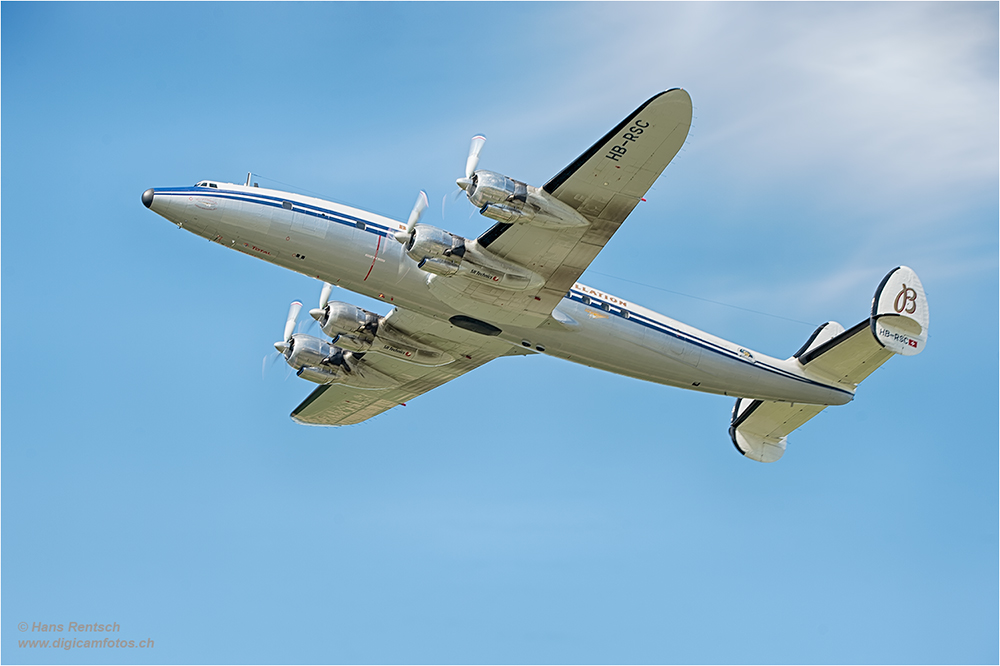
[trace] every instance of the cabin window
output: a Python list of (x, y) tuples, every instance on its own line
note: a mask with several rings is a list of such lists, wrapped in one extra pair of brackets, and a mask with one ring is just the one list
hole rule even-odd
[(287, 210), (291, 210), (293, 209), (293, 205), (291, 202), (287, 201), (282, 201), (282, 207)]
[(356, 222), (356, 228), (362, 231), (366, 230), (366, 223), (360, 220)]
[(606, 311), (610, 312), (611, 308), (609, 304), (605, 302), (601, 304), (601, 308)]
[(628, 311), (622, 308), (621, 312), (621, 316), (626, 319), (630, 319), (630, 315)]
[(583, 295), (582, 300), (583, 304), (587, 305), (591, 305), (591, 300), (589, 296)]

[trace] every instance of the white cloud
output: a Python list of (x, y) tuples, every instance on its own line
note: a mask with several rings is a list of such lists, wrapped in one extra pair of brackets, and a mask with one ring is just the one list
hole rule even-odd
[[(586, 44), (591, 54), (568, 79), (553, 81), (563, 101), (548, 109), (573, 124), (585, 108), (590, 114), (621, 106), (621, 98), (639, 100), (659, 88), (682, 85), (691, 92), (696, 108), (691, 140), (704, 160), (717, 150), (726, 152), (728, 164), (752, 174), (795, 172), (814, 167), (849, 173), (853, 183), (876, 179), (885, 187), (906, 188), (995, 183), (997, 177), (998, 107), (996, 4), (909, 3), (871, 4), (640, 3), (591, 6), (570, 31), (578, 44)], [(566, 90), (587, 91), (586, 105)]]

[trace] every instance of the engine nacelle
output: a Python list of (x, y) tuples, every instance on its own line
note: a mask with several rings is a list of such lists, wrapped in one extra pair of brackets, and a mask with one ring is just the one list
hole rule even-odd
[(514, 223), (531, 220), (531, 216), (525, 214), (523, 210), (514, 208), (508, 205), (498, 204), (486, 204), (480, 209), (480, 213), (484, 216), (499, 222), (508, 223)]
[(324, 308), (312, 310), (310, 314), (319, 322), (323, 332), (332, 337), (336, 346), (322, 343), (333, 349), (345, 348), (349, 352), (359, 353), (371, 351), (420, 365), (437, 366), (451, 363), (453, 357), (431, 346), (421, 343), (397, 329), (384, 317), (347, 303), (331, 301)]
[(325, 318), (319, 320), (323, 331), (337, 342), (340, 346), (355, 351), (366, 351), (371, 345), (377, 333), (380, 323), (383, 318), (376, 314), (347, 303), (332, 301), (327, 304), (325, 312)]
[(288, 364), (297, 371), (297, 376), (317, 384), (329, 384), (336, 383), (363, 389), (377, 389), (388, 388), (398, 385), (396, 380), (372, 367), (359, 367), (359, 360), (351, 351), (347, 351), (340, 347), (311, 336), (297, 334), (292, 336), (285, 348), (284, 355)]
[(319, 384), (329, 384), (335, 382), (339, 376), (339, 372), (329, 370), (321, 367), (307, 366), (303, 366), (297, 370), (296, 375), (305, 380)]
[[(338, 352), (342, 350), (335, 346), (318, 338), (300, 334), (292, 335), (289, 345), (286, 348), (284, 354), (287, 363), (297, 371), (305, 367), (322, 368), (330, 363), (326, 360), (336, 357)], [(331, 374), (331, 381), (336, 375), (336, 365), (328, 369)], [(320, 383), (328, 383), (328, 380)]]
[(542, 287), (544, 280), (532, 271), (502, 259), (479, 246), (477, 241), (472, 241), (431, 226), (418, 224), (414, 228), (405, 246), (406, 254), (416, 261), (419, 269), (434, 275), (447, 276), (460, 275), (479, 282), (504, 289), (523, 290)]
[(485, 206), (495, 205), (513, 210), (517, 209), (526, 202), (528, 194), (527, 184), (493, 172), (481, 170), (474, 173), (466, 192), (471, 203), (481, 209)]
[(466, 191), (470, 202), (480, 209), (480, 213), (486, 217), (505, 223), (528, 222), (533, 216), (531, 211), (524, 208), (529, 192), (526, 184), (496, 173), (482, 170), (474, 173)]
[(427, 225), (418, 224), (414, 228), (405, 247), (406, 253), (415, 261), (422, 270), (441, 275), (451, 275), (457, 272), (465, 254), (465, 239), (437, 228)]
[(469, 201), (479, 209), (482, 215), (502, 223), (515, 224), (529, 224), (540, 227), (558, 229), (587, 226), (590, 222), (574, 209), (539, 189), (494, 172), (481, 170), (474, 173), (465, 186)]
[(286, 362), (297, 371), (297, 376), (312, 382), (320, 384), (328, 384), (341, 380), (343, 376), (350, 369), (344, 370), (348, 362), (343, 349), (315, 337), (298, 334), (292, 336), (284, 352)]

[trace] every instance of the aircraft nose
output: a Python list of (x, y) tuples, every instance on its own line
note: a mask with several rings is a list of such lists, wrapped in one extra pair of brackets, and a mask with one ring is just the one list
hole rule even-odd
[(150, 188), (143, 192), (141, 199), (143, 204), (148, 208), (150, 208), (152, 204), (154, 197), (154, 189)]

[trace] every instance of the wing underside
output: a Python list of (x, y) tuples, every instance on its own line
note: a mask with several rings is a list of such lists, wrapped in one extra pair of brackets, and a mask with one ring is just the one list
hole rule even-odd
[[(291, 413), (292, 419), (302, 424), (337, 426), (360, 423), (431, 390), (495, 358), (483, 356), (475, 361), (461, 359), (437, 368), (425, 368), (413, 365), (409, 368), (400, 368), (401, 362), (385, 358), (371, 359), (370, 353), (362, 362), (374, 363), (375, 367), (401, 381), (400, 386), (379, 390), (367, 390), (339, 384), (324, 385), (319, 387)], [(387, 365), (397, 366), (387, 371)]]
[(544, 286), (529, 293), (513, 293), (471, 283), (455, 287), (456, 297), (481, 304), (483, 312), (493, 311), (493, 320), (500, 321), (504, 313), (510, 314), (507, 320), (524, 326), (536, 326), (543, 321), (603, 248), (683, 145), (691, 124), (691, 102), (686, 90), (674, 89), (659, 94), (647, 101), (545, 185), (541, 190), (580, 214), (589, 223), (583, 226), (560, 228), (547, 228), (531, 224), (497, 223), (477, 239), (479, 245), (500, 258), (526, 268), (545, 279)]
[(319, 386), (291, 413), (292, 419), (301, 424), (335, 426), (359, 423), (406, 402), (470, 371), (500, 356), (531, 353), (496, 338), (456, 327), (446, 322), (396, 308), (387, 319), (393, 327), (420, 342), (445, 352), (456, 359), (447, 364), (434, 367), (421, 365), (370, 352), (364, 355), (354, 368), (358, 374), (371, 369), (394, 380), (394, 385), (379, 389), (357, 388), (344, 383), (338, 383)]

